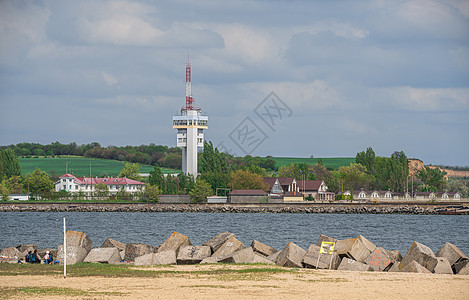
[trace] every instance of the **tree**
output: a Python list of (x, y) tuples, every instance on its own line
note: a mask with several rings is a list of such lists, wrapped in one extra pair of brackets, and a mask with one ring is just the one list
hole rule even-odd
[(239, 170), (231, 172), (230, 177), (230, 185), (232, 189), (256, 189), (265, 190), (269, 187), (263, 182), (263, 178), (261, 175), (251, 172), (248, 170)]
[(367, 188), (371, 182), (371, 178), (366, 172), (366, 168), (360, 164), (352, 163), (348, 166), (343, 166), (339, 168), (338, 173), (339, 171), (339, 176), (342, 180), (343, 186), (348, 189), (353, 189), (357, 190), (361, 188)]
[(165, 185), (165, 180), (164, 175), (160, 168), (159, 167), (157, 163), (156, 165), (155, 163), (154, 168), (150, 173), (148, 183), (149, 181), (149, 185), (158, 187), (161, 189), (163, 189)]
[(147, 185), (143, 193), (144, 200), (148, 202), (158, 202), (159, 200), (159, 196), (160, 196), (162, 191), (161, 190), (157, 185)]
[(125, 163), (125, 165), (124, 167), (119, 174), (118, 177), (123, 178), (123, 177), (128, 178), (134, 180), (141, 181), (140, 171), (140, 167), (138, 164), (134, 163), (133, 164), (129, 163)]
[(275, 160), (271, 159), (272, 158), (267, 158), (262, 161), (262, 167), (266, 169), (273, 170), (275, 170), (276, 163)]
[(313, 173), (316, 179), (319, 180), (327, 181), (327, 180), (332, 174), (324, 165), (321, 159), (318, 159), (318, 161), (313, 167)]
[(10, 191), (8, 187), (7, 187), (5, 183), (0, 183), (0, 194), (1, 200), (5, 201), (9, 200)]
[(178, 192), (179, 194), (183, 193), (184, 194), (188, 194), (195, 184), (193, 175), (189, 174), (189, 175), (184, 174), (186, 173), (180, 172), (177, 177), (179, 183)]
[(105, 198), (109, 196), (109, 189), (107, 185), (103, 183), (99, 183), (94, 186), (94, 192), (96, 197), (101, 198)]
[(367, 170), (369, 174), (373, 174), (375, 170), (375, 153), (371, 147), (367, 147), (366, 151), (360, 152), (356, 154), (356, 163), (358, 163), (364, 166)]
[(202, 179), (198, 178), (194, 186), (190, 192), (189, 194), (192, 202), (197, 203), (206, 202), (207, 197), (211, 196), (213, 194), (212, 192), (212, 188), (209, 183)]
[(425, 167), (417, 171), (417, 178), (421, 180), (426, 186), (425, 189), (428, 191), (433, 191), (435, 192), (442, 191), (446, 185), (446, 181), (444, 177), (445, 173), (446, 172), (442, 172), (439, 168), (432, 168), (425, 166)]
[(22, 177), (14, 175), (16, 176), (12, 176), (8, 179), (4, 181), (5, 186), (9, 189), (10, 193), (14, 194), (18, 194), (22, 193), (22, 189), (21, 178)]
[(176, 169), (181, 169), (182, 165), (182, 154), (180, 153), (171, 152), (173, 153), (168, 153), (163, 159), (163, 166), (166, 167)]
[[(305, 163), (301, 163), (297, 164), (296, 163), (292, 163), (289, 165), (285, 165), (280, 167), (278, 171), (278, 176), (281, 177), (293, 177), (297, 180), (304, 180), (302, 179), (313, 180), (314, 178), (314, 174), (309, 172), (309, 167), (310, 166)], [(304, 178), (303, 179), (303, 174), (309, 174)]]
[(403, 151), (399, 152), (395, 151), (391, 156), (389, 160), (389, 184), (392, 191), (404, 191), (406, 188), (407, 180), (409, 175), (409, 171), (408, 160), (404, 152)]
[(46, 172), (40, 170), (40, 169), (36, 168), (34, 172), (27, 177), (27, 180), (23, 183), (26, 185), (25, 188), (29, 185), (29, 191), (34, 195), (40, 195), (40, 194), (44, 195), (52, 190), (54, 186), (54, 184)]
[(17, 156), (13, 150), (9, 148), (3, 150), (0, 149), (0, 182), (2, 181), (4, 177), (9, 178), (13, 176), (20, 176), (21, 174), (21, 168), (18, 157)]
[(200, 178), (204, 180), (209, 183), (213, 190), (213, 193), (215, 193), (217, 188), (225, 188), (228, 186), (231, 167), (227, 162), (229, 155), (225, 153), (220, 153), (216, 147), (214, 149), (212, 142), (206, 142), (205, 140), (203, 150), (199, 157), (199, 172), (201, 173)]

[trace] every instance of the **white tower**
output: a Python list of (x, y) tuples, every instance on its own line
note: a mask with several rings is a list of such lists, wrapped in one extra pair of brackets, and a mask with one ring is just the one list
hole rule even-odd
[(191, 93), (191, 66), (189, 61), (186, 66), (186, 106), (181, 109), (181, 115), (173, 116), (173, 128), (177, 129), (177, 147), (182, 147), (182, 171), (187, 174), (191, 174), (196, 178), (198, 173), (197, 166), (197, 161), (198, 147), (203, 147), (204, 139), (203, 130), (208, 128), (208, 116), (203, 116), (201, 113), (201, 109), (193, 106), (194, 99)]

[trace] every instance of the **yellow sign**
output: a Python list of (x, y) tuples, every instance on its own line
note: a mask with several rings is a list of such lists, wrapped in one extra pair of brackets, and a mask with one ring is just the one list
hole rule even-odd
[(325, 253), (332, 254), (334, 249), (335, 243), (336, 242), (332, 242), (322, 241), (320, 249), (320, 253)]

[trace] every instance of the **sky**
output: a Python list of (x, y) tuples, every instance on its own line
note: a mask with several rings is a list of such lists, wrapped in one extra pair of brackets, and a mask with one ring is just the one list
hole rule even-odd
[(97, 142), (104, 146), (115, 146), (150, 144), (176, 146), (176, 130), (172, 128), (172, 116), (178, 114), (185, 103), (185, 66), (189, 57), (192, 68), (192, 92), (196, 103), (209, 118), (209, 129), (205, 130), (205, 137), (221, 150), (238, 156), (351, 157), (371, 146), (379, 156), (389, 156), (395, 151), (404, 151), (408, 157), (421, 159), (426, 164), (469, 166), (469, 1), (448, 0), (372, 1), (111, 1), (10, 1), (0, 0), (0, 145), (28, 142), (47, 144), (55, 141), (81, 144)]

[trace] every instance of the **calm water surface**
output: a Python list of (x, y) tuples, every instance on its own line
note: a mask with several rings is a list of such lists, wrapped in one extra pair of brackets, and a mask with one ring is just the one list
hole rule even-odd
[(108, 237), (126, 243), (145, 243), (158, 246), (174, 231), (187, 235), (193, 244), (201, 244), (220, 232), (227, 231), (235, 233), (239, 240), (248, 246), (254, 238), (277, 249), (281, 249), (291, 241), (306, 249), (317, 240), (321, 233), (338, 239), (353, 238), (361, 234), (377, 245), (390, 250), (399, 249), (403, 255), (415, 240), (429, 246), (435, 253), (446, 241), (456, 245), (469, 256), (469, 216), (421, 215), (373, 215), (359, 214), (355, 215), (335, 214), (278, 214), (256, 213), (170, 213), (114, 212), (107, 213), (83, 212), (2, 212), (0, 216), (0, 248), (25, 244), (37, 244), (39, 248), (56, 248), (63, 241), (63, 217), (66, 217), (67, 229), (85, 232), (93, 242), (93, 246), (98, 247)]

